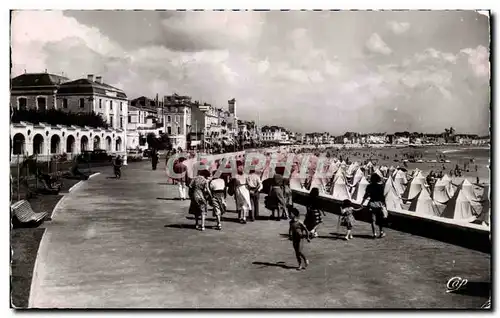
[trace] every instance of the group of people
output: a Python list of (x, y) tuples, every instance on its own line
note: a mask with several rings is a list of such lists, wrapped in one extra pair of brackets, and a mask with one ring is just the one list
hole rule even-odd
[[(266, 190), (260, 176), (254, 169), (247, 174), (244, 173), (244, 168), (241, 162), (237, 164), (237, 175), (223, 174), (218, 175), (217, 169), (213, 172), (206, 170), (200, 170), (197, 175), (190, 178), (185, 163), (186, 158), (180, 158), (174, 165), (174, 172), (183, 177), (175, 180), (179, 187), (180, 200), (190, 200), (189, 213), (195, 217), (195, 228), (200, 231), (205, 231), (206, 219), (210, 205), (212, 209), (212, 215), (216, 221), (215, 229), (222, 230), (222, 217), (227, 209), (226, 199), (228, 195), (234, 197), (238, 214), (238, 219), (241, 224), (254, 221), (259, 218), (259, 197), (261, 192), (267, 193), (265, 200), (265, 207), (271, 211), (270, 219), (278, 221), (285, 219), (289, 221), (289, 237), (292, 243), (299, 265), (297, 269), (304, 270), (310, 262), (303, 253), (304, 240), (310, 241), (318, 235), (318, 228), (323, 222), (322, 216), (326, 214), (321, 208), (320, 192), (318, 188), (310, 189), (305, 218), (300, 221), (300, 212), (293, 205), (289, 179), (283, 177), (283, 172), (277, 169), (273, 177), (267, 181)], [(384, 227), (387, 216), (387, 210), (385, 206), (384, 187), (382, 178), (374, 172), (370, 179), (370, 183), (367, 187), (363, 202), (367, 201), (372, 217), (371, 225), (373, 238), (381, 238), (385, 236)], [(345, 241), (353, 238), (352, 233), (355, 221), (355, 214), (364, 207), (356, 208), (352, 201), (346, 200), (341, 205), (340, 225), (346, 228)], [(378, 225), (378, 234), (376, 229)]]

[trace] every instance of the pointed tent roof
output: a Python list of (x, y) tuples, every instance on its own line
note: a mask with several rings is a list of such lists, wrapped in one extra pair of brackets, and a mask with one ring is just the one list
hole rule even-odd
[(347, 199), (351, 200), (350, 195), (347, 185), (347, 183), (344, 176), (342, 176), (337, 178), (333, 185), (331, 194), (334, 199), (337, 200), (342, 201)]
[(462, 190), (460, 185), (453, 197), (449, 200), (441, 216), (446, 218), (463, 221), (470, 222), (474, 221), (479, 211), (475, 211), (474, 208), (469, 200), (465, 195)]
[(364, 177), (364, 176), (363, 172), (359, 169), (358, 168), (355, 172), (352, 183), (352, 186), (356, 186)]
[(353, 186), (353, 193), (352, 191), (351, 197), (354, 203), (361, 204), (366, 190), (366, 188), (369, 183), (365, 177), (361, 175), (361, 178), (354, 188)]
[(417, 213), (415, 214), (423, 215), (440, 216), (444, 210), (446, 206), (445, 204), (440, 204), (433, 201), (427, 189), (423, 189), (418, 195), (416, 199), (411, 202), (409, 210)]
[(451, 197), (450, 196), (447, 190), (447, 183), (442, 180), (438, 180), (434, 186), (433, 197), (433, 199), (437, 202), (442, 204), (446, 204)]
[(400, 194), (398, 193), (392, 178), (388, 178), (385, 184), (384, 189), (384, 193), (386, 206), (388, 210), (398, 211), (402, 209), (402, 200)]
[(419, 193), (424, 187), (424, 185), (421, 178), (414, 178), (407, 186), (403, 194), (402, 193), (402, 197), (408, 200), (412, 200), (416, 198)]
[(481, 222), (481, 223), (485, 223), (490, 226), (490, 217), (491, 213), (490, 200), (490, 185), (485, 185), (484, 190), (483, 188), (482, 202), (482, 206), (481, 213), (478, 218)]
[(478, 200), (475, 193), (474, 192), (474, 187), (471, 182), (466, 179), (463, 180), (461, 188), (465, 195), (469, 200)]

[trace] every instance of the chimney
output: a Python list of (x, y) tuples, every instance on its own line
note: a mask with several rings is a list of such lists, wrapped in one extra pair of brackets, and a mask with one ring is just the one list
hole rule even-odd
[(101, 84), (102, 82), (102, 76), (96, 76), (96, 81), (95, 79), (96, 82)]
[(90, 81), (94, 81), (94, 75), (93, 74), (89, 74), (87, 77), (88, 80)]

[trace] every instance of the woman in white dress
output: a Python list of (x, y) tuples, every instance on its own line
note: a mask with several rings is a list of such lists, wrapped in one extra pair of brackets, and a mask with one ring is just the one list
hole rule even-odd
[(234, 183), (235, 181), (235, 198), (237, 210), (239, 211), (239, 217), (240, 223), (245, 224), (246, 222), (246, 218), (251, 207), (250, 193), (247, 184), (247, 176), (243, 172), (243, 166), (238, 166), (238, 173), (235, 178)]

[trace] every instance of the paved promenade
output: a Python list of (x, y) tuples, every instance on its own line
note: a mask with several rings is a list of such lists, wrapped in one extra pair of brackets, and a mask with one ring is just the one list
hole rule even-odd
[[(369, 239), (370, 225), (360, 222), (355, 225), (354, 240), (346, 242), (337, 238), (337, 217), (332, 215), (325, 217), (326, 226), (320, 229), (320, 237), (305, 245), (304, 251), (312, 263), (306, 271), (298, 272), (294, 269), (296, 262), (291, 244), (283, 235), (288, 232), (288, 223), (264, 220), (242, 225), (236, 222), (236, 213), (227, 212), (222, 232), (210, 229), (216, 223), (208, 221), (205, 233), (194, 230), (194, 221), (187, 218), (188, 201), (173, 200), (177, 195), (176, 187), (167, 184), (162, 164), (159, 171), (152, 171), (148, 163), (137, 163), (124, 168), (122, 180), (111, 179), (111, 169), (106, 170), (65, 197), (47, 226), (47, 230), (41, 244), (30, 300), (30, 307), (50, 308), (302, 308), (478, 308), (489, 298), (479, 291), (487, 289), (490, 278), (490, 255), (435, 241), (390, 230), (382, 241)], [(467, 278), (476, 291), (463, 294), (446, 293), (446, 281), (455, 276)], [(269, 216), (269, 212), (261, 206), (261, 215)], [(229, 209), (234, 209), (233, 199), (229, 198)]]

